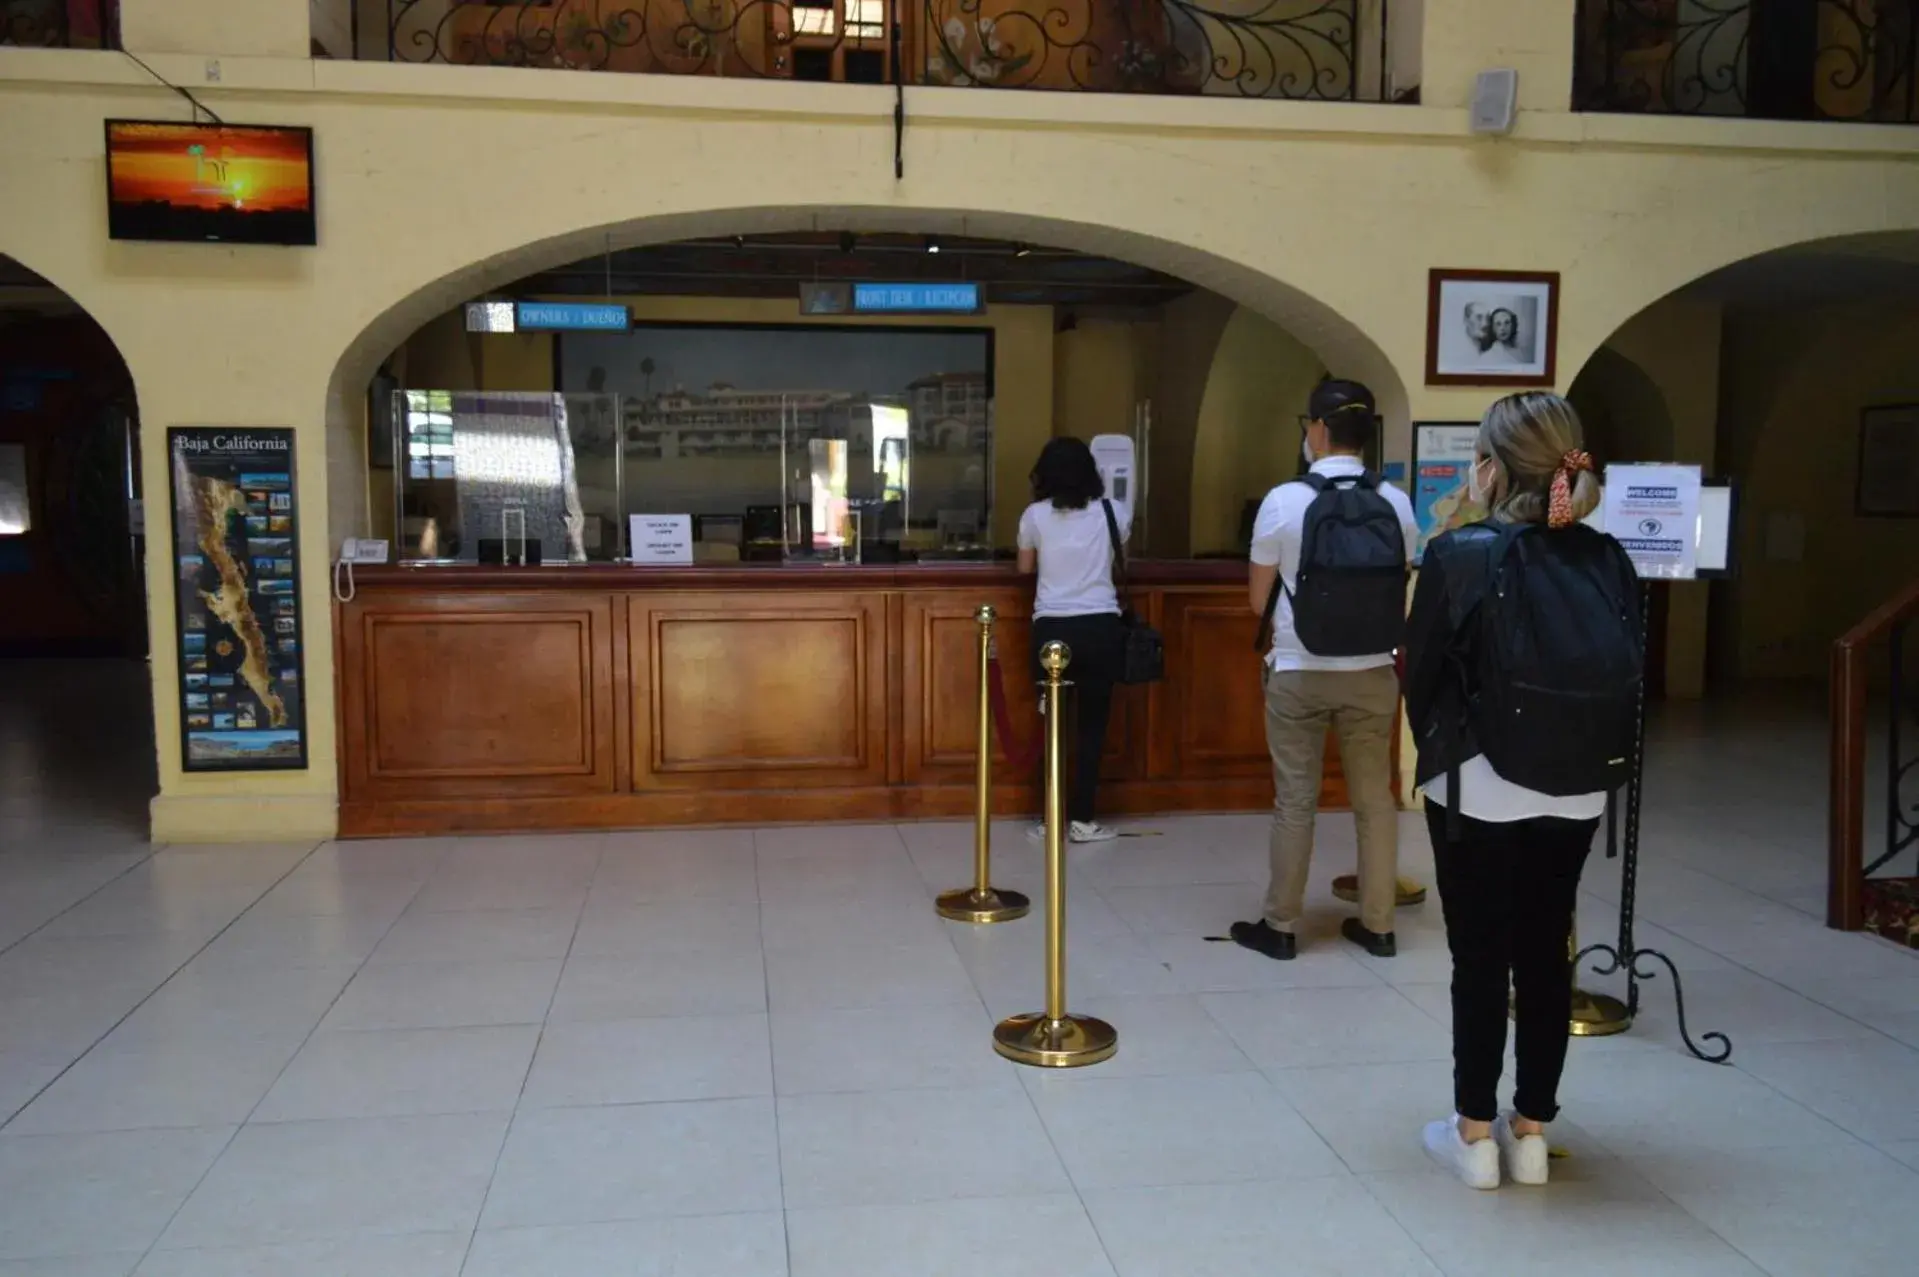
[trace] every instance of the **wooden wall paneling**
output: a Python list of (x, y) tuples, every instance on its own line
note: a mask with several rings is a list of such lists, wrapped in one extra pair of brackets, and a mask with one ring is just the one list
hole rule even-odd
[[(992, 602), (1012, 719), (1025, 741), (1037, 741), (1040, 724), (1029, 667), (1030, 580), (970, 565), (885, 569), (737, 569), (707, 578), (686, 570), (370, 569), (357, 602), (335, 608), (343, 833), (350, 836), (836, 819), (963, 818), (971, 812), (977, 701), (975, 608)], [(1167, 679), (1121, 693), (1109, 738), (1100, 810), (1116, 815), (1189, 810), (1256, 810), (1271, 802), (1261, 696), (1243, 582), (1204, 564), (1142, 565), (1135, 605), (1167, 637)], [(996, 810), (1031, 813), (1037, 803), (1036, 771), (1014, 775), (996, 737)], [(1344, 804), (1334, 748), (1330, 745), (1324, 803)]]
[[(1260, 657), (1252, 649), (1258, 621), (1246, 605), (1243, 589), (1172, 589), (1164, 591), (1169, 673), (1164, 702), (1165, 717), (1153, 733), (1154, 775), (1188, 779), (1269, 775), (1271, 765), (1264, 734), (1264, 697), (1260, 682)], [(1345, 807), (1350, 805), (1336, 739), (1329, 732), (1322, 778), (1321, 807)], [(1397, 793), (1398, 733), (1394, 731), (1392, 772)]]
[(883, 786), (887, 783), (887, 663), (886, 604), (883, 592), (688, 592), (628, 595), (628, 635), (635, 724), (632, 764), (635, 790)]
[(615, 732), (615, 790), (622, 794), (631, 793), (634, 787), (633, 749), (634, 733), (638, 729), (633, 716), (632, 665), (630, 646), (631, 637), (623, 596), (609, 596), (611, 643), (612, 699)]
[(515, 595), (426, 594), (403, 597), (375, 596), (341, 610), (341, 627), (348, 686), (359, 693), (342, 698), (344, 795), (350, 799), (484, 799), (490, 797), (611, 793), (617, 782), (611, 598), (603, 594), (556, 593)]
[(1168, 677), (1163, 700), (1163, 718), (1152, 740), (1154, 756), (1153, 775), (1174, 778), (1265, 775), (1271, 770), (1264, 734), (1264, 709), (1259, 658), (1252, 647), (1258, 620), (1249, 610), (1242, 590), (1168, 590), (1162, 593), (1163, 625), (1168, 651)]
[[(977, 607), (991, 604), (998, 612), (995, 637), (1012, 723), (1019, 732), (1037, 732), (1037, 698), (1028, 675), (1030, 634), (1029, 597), (1015, 589), (999, 588), (984, 590), (946, 590), (900, 594), (901, 748), (902, 780), (907, 784), (970, 784), (974, 774), (977, 725)], [(994, 737), (995, 786), (1029, 786), (1032, 778), (1013, 775), (996, 731)]]
[(906, 644), (904, 638), (904, 595), (890, 591), (885, 596), (886, 703), (887, 717), (886, 740), (886, 779), (889, 786), (901, 784), (905, 778), (906, 736), (904, 722), (904, 651)]

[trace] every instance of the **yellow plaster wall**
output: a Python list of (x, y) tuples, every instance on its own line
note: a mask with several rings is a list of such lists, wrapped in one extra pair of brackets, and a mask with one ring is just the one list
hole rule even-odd
[[(302, 57), (307, 55), (313, 22), (317, 16), (325, 26), (332, 24), (339, 0), (121, 0), (119, 17), (124, 47), (139, 53), (178, 53), (205, 56)], [(209, 80), (206, 67), (182, 83), (194, 87)]]
[(1429, 106), (1464, 108), (1471, 99), (1477, 73), (1499, 66), (1518, 70), (1520, 111), (1565, 111), (1569, 108), (1573, 73), (1574, 5), (1571, 0), (1424, 0), (1416, 17), (1422, 36), (1421, 101)]
[(1135, 406), (1152, 397), (1161, 326), (1157, 321), (1145, 321), (1079, 318), (1071, 329), (1057, 333), (1054, 339), (1054, 380), (1053, 433), (1089, 440), (1102, 433), (1133, 434)]
[(1200, 410), (1194, 446), (1189, 543), (1193, 554), (1222, 553), (1236, 549), (1242, 507), (1297, 472), (1301, 436), (1297, 419), (1325, 368), (1317, 356), (1275, 323), (1242, 307), (1230, 318), (1218, 344)]
[[(1716, 656), (1748, 679), (1818, 679), (1827, 669), (1830, 643), (1897, 591), (1919, 578), (1919, 519), (1864, 518), (1855, 513), (1860, 410), (1871, 405), (1919, 402), (1919, 308), (1879, 304), (1739, 312), (1728, 317), (1725, 346), (1727, 366), (1722, 460), (1743, 480), (1739, 577), (1724, 589), (1731, 606), (1720, 611), (1722, 633), (1715, 635)], [(1803, 531), (1803, 553), (1793, 557), (1790, 537), (1768, 538), (1769, 525), (1776, 519), (1796, 520)]]
[[(904, 179), (895, 179), (889, 88), (308, 60), (305, 0), (127, 0), (127, 39), (162, 76), (192, 86), (228, 120), (309, 123), (318, 130), (320, 247), (312, 251), (111, 243), (105, 237), (100, 123), (105, 116), (185, 116), (178, 98), (114, 54), (0, 48), (0, 249), (65, 289), (113, 335), (136, 378), (148, 491), (166, 490), (164, 429), (174, 423), (295, 428), (306, 611), (320, 617), (329, 607), (326, 563), (338, 538), (366, 529), (370, 496), (361, 435), (366, 378), (415, 328), (468, 297), (533, 271), (626, 243), (822, 226), (992, 235), (1119, 256), (1192, 280), (1276, 322), (1328, 365), (1374, 383), (1388, 412), (1388, 457), (1406, 456), (1408, 419), (1476, 417), (1488, 392), (1422, 389), (1425, 277), (1431, 265), (1557, 269), (1563, 273), (1560, 358), (1565, 382), (1621, 325), (1690, 278), (1757, 252), (1819, 237), (1919, 228), (1919, 129), (1573, 115), (1533, 99), (1512, 139), (1472, 139), (1459, 108), (909, 89)], [(156, 835), (243, 838), (322, 831), (335, 792), (332, 645), (317, 635), (308, 649), (309, 772), (190, 778), (179, 771), (172, 648), (154, 652), (161, 795), (154, 808)], [(1571, 0), (1433, 0), (1424, 25), (1429, 84), (1469, 85), (1468, 69), (1549, 47)], [(1002, 345), (1037, 383), (1053, 376), (1049, 329)], [(148, 585), (155, 634), (171, 625), (174, 585), (163, 554), (151, 555)], [(1000, 491), (1017, 490), (1030, 460), (1008, 447), (999, 458)], [(211, 55), (226, 58), (218, 85), (203, 82)], [(1528, 93), (1554, 78), (1527, 72)]]

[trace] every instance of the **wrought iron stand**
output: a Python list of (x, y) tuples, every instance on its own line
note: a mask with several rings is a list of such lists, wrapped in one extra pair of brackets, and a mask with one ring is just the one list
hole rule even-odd
[[(1664, 964), (1672, 982), (1679, 1032), (1686, 1049), (1700, 1060), (1721, 1065), (1729, 1060), (1733, 1045), (1725, 1034), (1715, 1031), (1703, 1033), (1696, 1043), (1688, 1028), (1680, 973), (1668, 955), (1657, 950), (1637, 947), (1634, 934), (1637, 865), (1644, 781), (1647, 706), (1643, 683), (1637, 711), (1630, 781), (1627, 788), (1618, 938), (1615, 944), (1594, 944), (1581, 949), (1575, 957), (1575, 966), (1590, 955), (1608, 960), (1605, 966), (1595, 962), (1593, 973), (1602, 976), (1624, 971), (1627, 979), (1626, 1015), (1636, 1018), (1639, 1005), (1639, 981), (1657, 978), (1657, 970), (1641, 970), (1641, 964), (1650, 960)], [(1641, 613), (1643, 651), (1649, 632), (1651, 605), (1651, 584), (1642, 582)]]

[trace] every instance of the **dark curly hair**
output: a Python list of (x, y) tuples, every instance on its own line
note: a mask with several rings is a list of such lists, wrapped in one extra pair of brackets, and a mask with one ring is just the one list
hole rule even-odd
[(1105, 496), (1104, 484), (1090, 449), (1084, 441), (1073, 437), (1057, 437), (1050, 440), (1042, 449), (1030, 476), (1034, 500), (1049, 501), (1058, 509), (1081, 509)]

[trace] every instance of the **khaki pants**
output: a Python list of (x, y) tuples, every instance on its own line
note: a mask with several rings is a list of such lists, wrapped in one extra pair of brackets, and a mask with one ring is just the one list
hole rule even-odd
[(1292, 932), (1302, 911), (1323, 776), (1325, 742), (1329, 730), (1337, 736), (1342, 767), (1356, 819), (1361, 922), (1370, 932), (1393, 932), (1396, 897), (1398, 812), (1391, 779), (1391, 747), (1400, 687), (1393, 667), (1359, 671), (1263, 671), (1266, 734), (1275, 775), (1275, 809), (1270, 835), (1271, 882), (1264, 910), (1265, 921), (1278, 930)]

